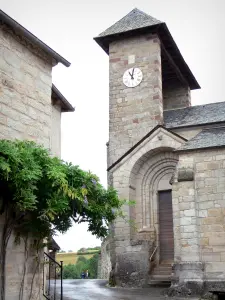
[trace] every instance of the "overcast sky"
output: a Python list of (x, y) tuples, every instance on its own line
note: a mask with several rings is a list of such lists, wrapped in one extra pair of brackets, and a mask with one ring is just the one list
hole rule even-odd
[[(224, 101), (225, 39), (224, 29), (225, 25), (225, 0), (113, 0), (109, 1), (103, 0), (0, 0), (0, 8), (12, 17), (72, 63), (71, 67), (67, 68), (61, 65), (56, 66), (53, 71), (53, 81), (59, 89), (76, 108), (75, 113), (67, 113), (63, 115), (62, 124), (62, 158), (79, 165), (82, 169), (90, 170), (99, 176), (102, 182), (106, 187), (106, 143), (108, 139), (108, 56), (92, 39), (136, 7), (166, 23), (184, 58), (203, 89), (192, 92), (192, 105)], [(65, 236), (59, 236), (55, 239), (64, 250), (76, 250), (82, 247), (101, 245), (87, 230), (85, 225), (75, 225)]]

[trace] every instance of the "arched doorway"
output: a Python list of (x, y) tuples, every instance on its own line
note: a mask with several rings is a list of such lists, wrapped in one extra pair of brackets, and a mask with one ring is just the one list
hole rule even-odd
[(173, 260), (174, 254), (173, 220), (172, 201), (172, 186), (170, 182), (175, 170), (177, 164), (178, 158), (171, 148), (161, 148), (143, 155), (133, 167), (130, 180), (130, 199), (136, 201), (136, 205), (130, 208), (130, 214), (136, 225), (136, 230), (132, 230), (131, 235), (132, 238), (138, 237), (142, 238), (148, 236), (152, 243), (157, 247), (157, 251), (156, 255), (158, 263), (162, 261), (169, 261)]

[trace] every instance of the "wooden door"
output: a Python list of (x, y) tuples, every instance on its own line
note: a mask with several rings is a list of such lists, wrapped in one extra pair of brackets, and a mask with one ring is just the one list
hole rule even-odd
[(163, 191), (159, 192), (159, 203), (158, 207), (159, 211), (159, 237), (160, 257), (160, 261), (169, 261), (174, 259), (174, 243), (173, 226), (173, 222), (172, 201), (172, 192), (170, 191)]

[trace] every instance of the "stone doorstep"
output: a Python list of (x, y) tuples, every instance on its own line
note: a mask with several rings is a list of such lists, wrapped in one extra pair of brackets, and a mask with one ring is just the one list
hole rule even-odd
[(171, 275), (169, 274), (170, 275), (160, 274), (156, 273), (158, 274), (152, 274), (150, 277), (150, 281), (154, 280), (162, 282), (170, 282), (171, 284)]

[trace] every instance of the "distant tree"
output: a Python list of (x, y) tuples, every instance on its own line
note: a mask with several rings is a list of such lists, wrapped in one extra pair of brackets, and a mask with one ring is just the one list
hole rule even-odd
[(94, 256), (89, 259), (87, 259), (83, 256), (80, 256), (77, 261), (76, 264), (72, 265), (73, 264), (66, 265), (64, 266), (63, 273), (63, 278), (66, 279), (77, 279), (81, 278), (81, 273), (84, 271), (88, 270), (90, 275), (88, 276), (93, 279), (97, 278), (98, 264), (98, 254), (95, 254)]
[(68, 253), (72, 253), (74, 251), (72, 250), (68, 250)]
[(59, 250), (59, 253), (65, 253), (67, 252), (63, 250)]
[(98, 262), (99, 256), (100, 255), (96, 254), (88, 260), (88, 269), (90, 274), (90, 278), (94, 278), (93, 279), (97, 278), (98, 266)]
[(82, 247), (84, 248), (80, 248), (77, 252), (79, 253), (83, 253), (86, 252), (86, 248)]
[(86, 263), (87, 263), (88, 259), (84, 256), (79, 256), (77, 260), (77, 263), (81, 262)]
[(63, 278), (66, 279), (76, 279), (80, 278), (80, 273), (79, 275), (77, 269), (76, 265), (69, 264), (69, 265), (64, 266), (63, 271)]

